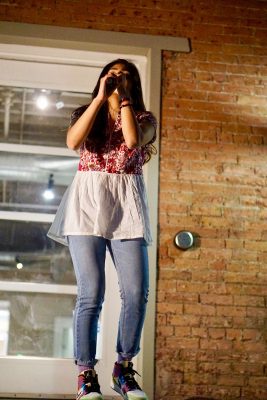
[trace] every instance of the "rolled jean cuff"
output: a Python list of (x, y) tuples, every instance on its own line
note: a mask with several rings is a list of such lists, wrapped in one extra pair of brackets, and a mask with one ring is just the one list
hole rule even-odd
[(128, 354), (124, 353), (118, 352), (118, 360), (121, 361), (131, 361), (133, 357), (134, 358), (137, 355), (139, 351), (138, 352), (132, 353), (126, 353)]
[(80, 360), (75, 360), (75, 364), (78, 366), (93, 367), (97, 364), (98, 360), (95, 359), (93, 360), (84, 361)]

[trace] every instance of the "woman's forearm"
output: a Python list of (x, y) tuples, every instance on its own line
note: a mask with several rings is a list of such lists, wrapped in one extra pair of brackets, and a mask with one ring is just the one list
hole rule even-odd
[(97, 98), (94, 98), (92, 102), (81, 116), (75, 123), (72, 127), (70, 127), (67, 133), (66, 143), (68, 148), (73, 150), (77, 150), (85, 140), (90, 133), (94, 123), (96, 116), (104, 102), (105, 101)]
[(137, 119), (131, 106), (121, 108), (121, 112), (122, 130), (124, 138), (126, 144), (129, 149), (133, 149), (139, 147), (148, 143), (152, 140), (155, 134), (155, 128), (150, 121), (138, 123)]
[(141, 145), (143, 133), (141, 128), (137, 120), (133, 110), (131, 106), (130, 105), (121, 108), (121, 117), (122, 131), (125, 142), (128, 148), (131, 149), (138, 147)]

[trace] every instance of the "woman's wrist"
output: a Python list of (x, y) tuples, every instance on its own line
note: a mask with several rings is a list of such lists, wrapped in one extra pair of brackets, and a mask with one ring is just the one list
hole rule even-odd
[(125, 107), (132, 106), (132, 101), (131, 96), (127, 93), (122, 93), (119, 95), (119, 99), (120, 109), (121, 109)]
[(132, 106), (132, 103), (129, 101), (126, 102), (125, 100), (124, 102), (120, 104), (120, 109), (125, 108), (123, 107), (128, 107)]
[(97, 96), (91, 101), (93, 102), (97, 105), (101, 107), (105, 102), (107, 100), (105, 99), (101, 97), (101, 98)]

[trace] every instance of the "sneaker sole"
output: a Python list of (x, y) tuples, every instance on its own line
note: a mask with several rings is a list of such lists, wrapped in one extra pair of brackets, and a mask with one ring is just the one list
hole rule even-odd
[[(121, 395), (124, 400), (132, 400), (134, 399), (132, 398), (130, 398), (126, 395), (128, 394), (123, 394), (123, 393), (120, 388), (113, 380), (112, 378), (111, 380), (110, 387), (115, 391)], [(148, 397), (146, 396), (142, 398), (140, 397), (135, 397), (135, 399), (133, 400), (143, 400), (148, 400)]]
[(114, 379), (111, 379), (110, 387), (115, 391), (121, 395), (122, 396), (124, 400), (128, 400), (128, 399), (127, 395), (124, 395), (121, 391), (120, 387), (112, 380)]
[(97, 393), (91, 393), (80, 397), (80, 400), (104, 400), (104, 398), (102, 397), (103, 396)]

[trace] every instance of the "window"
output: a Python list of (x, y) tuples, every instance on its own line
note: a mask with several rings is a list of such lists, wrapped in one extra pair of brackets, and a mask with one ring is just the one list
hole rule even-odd
[[(88, 102), (88, 94), (68, 91), (1, 85), (0, 90), (0, 140), (1, 144), (0, 151), (0, 212), (2, 216), (0, 220), (0, 278), (2, 282), (43, 284), (50, 285), (76, 285), (75, 277), (68, 249), (64, 246), (58, 244), (47, 237), (48, 229), (65, 190), (70, 183), (77, 169), (78, 159), (76, 154), (64, 155), (66, 131), (69, 124), (71, 112), (80, 105)], [(72, 314), (75, 304), (75, 294), (26, 292), (2, 291), (0, 297), (0, 350), (2, 354), (13, 356), (19, 355), (41, 357), (72, 357)], [(60, 338), (64, 347), (57, 346)]]

